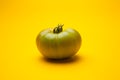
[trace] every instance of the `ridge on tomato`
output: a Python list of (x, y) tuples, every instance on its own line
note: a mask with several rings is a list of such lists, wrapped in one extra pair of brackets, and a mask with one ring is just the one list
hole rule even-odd
[(40, 52), (44, 57), (52, 59), (62, 59), (71, 57), (77, 53), (80, 48), (81, 44), (81, 37), (79, 33), (75, 30), (71, 28), (64, 30), (63, 31), (63, 27), (62, 29), (63, 25), (59, 25), (53, 29), (46, 29), (40, 32), (37, 37), (36, 40), (37, 47)]

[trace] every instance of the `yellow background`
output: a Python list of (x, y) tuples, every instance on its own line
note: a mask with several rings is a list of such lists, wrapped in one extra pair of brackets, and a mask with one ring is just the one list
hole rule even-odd
[[(0, 80), (120, 80), (120, 1), (118, 0), (0, 0)], [(40, 53), (36, 47), (35, 40), (38, 33), (43, 29), (51, 27), (55, 27), (55, 26), (60, 23), (65, 24), (64, 28), (70, 27), (75, 29), (78, 30), (82, 37), (82, 44), (81, 48), (77, 54), (76, 58), (70, 61), (60, 62), (54, 62), (46, 61)]]

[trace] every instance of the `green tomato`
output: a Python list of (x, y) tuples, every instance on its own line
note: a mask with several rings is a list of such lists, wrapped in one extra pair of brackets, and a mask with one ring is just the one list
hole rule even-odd
[(68, 58), (76, 54), (78, 51), (81, 45), (81, 37), (79, 33), (75, 30), (70, 28), (63, 31), (62, 28), (63, 25), (57, 25), (59, 26), (53, 29), (53, 30), (51, 29), (47, 29), (40, 32), (37, 37), (36, 40), (37, 47), (38, 49), (44, 57), (52, 59), (61, 59)]

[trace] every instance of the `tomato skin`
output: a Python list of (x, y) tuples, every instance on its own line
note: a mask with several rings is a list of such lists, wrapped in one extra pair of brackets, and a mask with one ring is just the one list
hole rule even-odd
[(70, 28), (65, 30), (62, 32), (58, 33), (54, 33), (50, 30), (52, 29), (47, 29), (40, 32), (37, 37), (36, 40), (37, 47), (38, 49), (44, 57), (52, 59), (62, 59), (70, 57), (76, 54), (78, 51), (81, 45), (81, 38), (80, 34), (75, 30)]

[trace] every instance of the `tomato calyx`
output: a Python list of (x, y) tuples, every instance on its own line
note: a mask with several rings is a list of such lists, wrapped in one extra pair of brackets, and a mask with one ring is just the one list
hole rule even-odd
[(62, 28), (64, 24), (58, 24), (58, 26), (53, 29), (53, 33), (59, 33), (63, 31), (63, 28)]

